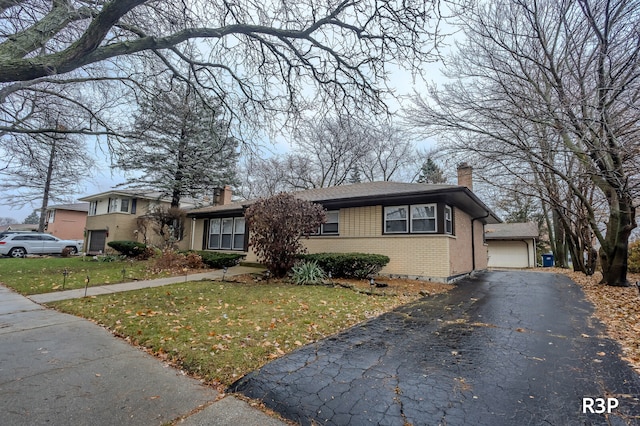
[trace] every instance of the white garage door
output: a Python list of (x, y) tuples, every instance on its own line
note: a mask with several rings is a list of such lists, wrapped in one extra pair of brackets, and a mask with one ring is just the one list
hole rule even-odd
[(496, 240), (492, 241), (488, 241), (488, 253), (489, 257), (488, 262), (489, 267), (524, 268), (534, 265), (529, 265), (528, 260), (528, 251), (526, 243), (523, 241), (503, 241)]

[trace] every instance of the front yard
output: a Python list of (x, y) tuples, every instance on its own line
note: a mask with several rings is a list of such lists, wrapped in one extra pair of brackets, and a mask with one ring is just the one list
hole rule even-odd
[[(240, 377), (273, 359), (306, 344), (335, 333), (422, 296), (416, 291), (402, 291), (402, 294), (392, 295), (393, 286), (372, 295), (351, 288), (322, 286), (298, 286), (282, 282), (222, 282), (200, 281), (97, 297), (72, 300), (52, 304), (57, 310), (92, 319), (133, 344), (142, 346), (160, 358), (212, 384), (229, 385)], [(448, 285), (421, 283), (433, 293), (449, 289)]]
[[(85, 286), (87, 278), (89, 286), (112, 284), (128, 281), (160, 278), (171, 275), (171, 272), (164, 270), (157, 271), (153, 268), (154, 260), (143, 261), (117, 260), (109, 262), (95, 260), (91, 257), (71, 257), (67, 258), (59, 257), (43, 257), (39, 258), (0, 258), (0, 282), (24, 295), (29, 295), (59, 291), (63, 289), (63, 284), (65, 290), (81, 288)], [(63, 274), (65, 270), (69, 273), (67, 277)]]

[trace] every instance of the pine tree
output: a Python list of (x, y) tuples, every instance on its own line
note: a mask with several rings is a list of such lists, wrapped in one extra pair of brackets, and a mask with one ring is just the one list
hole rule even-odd
[(24, 219), (23, 224), (38, 224), (39, 222), (39, 216), (36, 210), (33, 211), (33, 212)]
[(427, 157), (426, 161), (422, 165), (419, 176), (417, 180), (418, 183), (440, 184), (446, 182), (446, 178), (444, 176), (442, 171), (439, 166), (435, 163), (431, 157)]
[(119, 157), (116, 166), (122, 170), (142, 172), (142, 176), (130, 178), (124, 185), (131, 187), (150, 188), (158, 190), (171, 198), (171, 207), (179, 207), (181, 198), (185, 197), (200, 198), (206, 196), (215, 187), (235, 183), (239, 141), (229, 135), (229, 126), (219, 118), (220, 110), (213, 99), (205, 99), (188, 85), (176, 86), (175, 81), (170, 90), (164, 90), (159, 83), (153, 94), (144, 98), (140, 106), (140, 110), (135, 117), (134, 131), (129, 140), (126, 148)]

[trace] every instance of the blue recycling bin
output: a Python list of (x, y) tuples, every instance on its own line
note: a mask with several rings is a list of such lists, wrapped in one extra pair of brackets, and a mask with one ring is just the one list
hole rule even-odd
[(543, 263), (543, 267), (553, 267), (554, 265), (554, 255), (552, 254), (543, 254), (542, 257)]

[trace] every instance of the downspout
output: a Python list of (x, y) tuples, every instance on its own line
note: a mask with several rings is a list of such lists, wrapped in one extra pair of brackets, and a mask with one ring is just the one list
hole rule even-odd
[(194, 217), (192, 218), (191, 235), (190, 250), (192, 250), (194, 249), (195, 239), (195, 228), (196, 218)]
[(472, 218), (471, 222), (471, 226), (472, 248), (472, 271), (473, 273), (476, 269), (475, 252), (475, 231), (474, 222), (477, 220), (484, 219), (490, 216), (490, 212), (488, 211), (487, 210), (486, 215), (473, 218)]

